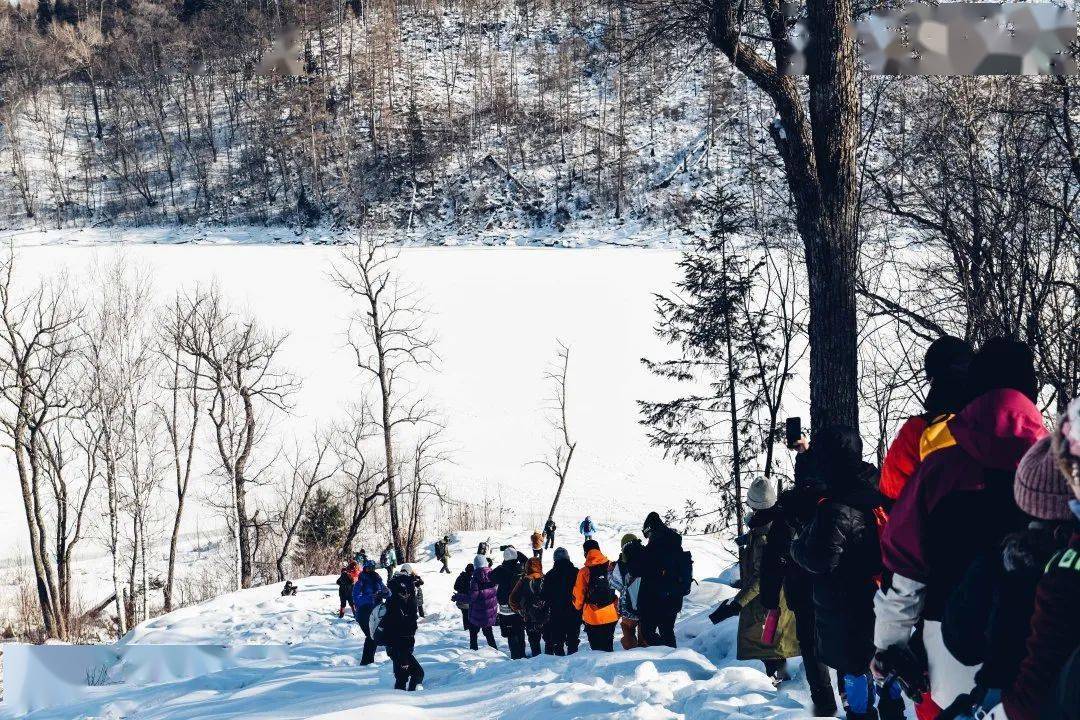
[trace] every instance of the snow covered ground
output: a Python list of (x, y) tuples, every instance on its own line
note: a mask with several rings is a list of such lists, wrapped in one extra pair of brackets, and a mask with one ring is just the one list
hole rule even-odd
[[(482, 539), (525, 546), (527, 526), (501, 532), (460, 534), (452, 539), (454, 575), (438, 575), (436, 561), (421, 562), (427, 612), (417, 636), (417, 656), (427, 672), (423, 690), (412, 694), (394, 691), (390, 664), (381, 650), (374, 666), (358, 667), (362, 635), (352, 619), (338, 620), (334, 577), (301, 579), (297, 597), (281, 598), (279, 585), (238, 592), (146, 622), (130, 632), (116, 647), (8, 649), (5, 660), (7, 698), (0, 708), (0, 718), (52, 719), (133, 718), (144, 720), (194, 718), (316, 718), (320, 720), (423, 718), (542, 718), (546, 720), (577, 718), (791, 718), (808, 716), (808, 697), (797, 660), (792, 663), (793, 679), (775, 690), (756, 662), (734, 661), (735, 619), (713, 627), (704, 615), (719, 600), (735, 592), (720, 581), (733, 561), (727, 549), (712, 537), (687, 537), (684, 545), (694, 552), (696, 585), (677, 626), (680, 647), (596, 653), (587, 648), (570, 658), (550, 657), (510, 661), (502, 638), (498, 650), (469, 651), (457, 608), (449, 601), (452, 581)], [(640, 518), (623, 524), (601, 524), (598, 541), (612, 556), (621, 533), (639, 530)], [(580, 564), (580, 537), (574, 532), (558, 539)], [(54, 653), (51, 671), (33, 663), (32, 653)], [(61, 673), (57, 659), (66, 651), (72, 663)]]

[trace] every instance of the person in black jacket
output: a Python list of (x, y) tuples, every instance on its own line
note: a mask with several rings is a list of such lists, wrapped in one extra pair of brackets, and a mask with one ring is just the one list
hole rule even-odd
[(549, 519), (545, 524), (543, 531), (544, 539), (545, 537), (544, 549), (553, 548), (555, 547), (555, 539), (556, 525), (553, 519)]
[(829, 668), (821, 661), (817, 647), (816, 615), (813, 601), (811, 576), (790, 558), (793, 529), (811, 517), (820, 498), (818, 490), (810, 485), (804, 459), (804, 452), (796, 457), (795, 487), (781, 493), (776, 504), (772, 508), (756, 512), (749, 522), (751, 529), (769, 524), (760, 572), (760, 602), (765, 610), (779, 609), (781, 590), (795, 616), (796, 634), (803, 660), (804, 674), (809, 687), (815, 716), (826, 717), (834, 715), (837, 709)]
[[(470, 582), (474, 571), (474, 564), (468, 563), (456, 579), (453, 587), (454, 595), (459, 598), (465, 598), (468, 594)], [(459, 599), (456, 604), (462, 615), (463, 630), (469, 631), (470, 626), (468, 618), (469, 605), (467, 599)]]
[(582, 621), (581, 614), (573, 605), (573, 589), (579, 570), (572, 562), (566, 549), (559, 546), (553, 554), (554, 564), (544, 577), (543, 590), (549, 609), (549, 617), (543, 632), (545, 653), (559, 656), (575, 654), (579, 647)]
[(639, 601), (640, 631), (646, 643), (653, 646), (660, 645), (676, 647), (674, 627), (678, 614), (682, 610), (683, 595), (672, 579), (670, 571), (682, 552), (682, 537), (664, 523), (656, 512), (650, 512), (643, 525), (643, 535), (648, 539), (643, 557)]
[(904, 716), (903, 698), (898, 683), (892, 682), (882, 689), (879, 697), (869, 667), (874, 654), (874, 597), (882, 568), (876, 513), (885, 500), (876, 490), (877, 468), (862, 461), (862, 442), (856, 430), (837, 426), (822, 430), (813, 441), (810, 486), (817, 488), (821, 496), (809, 521), (797, 530), (791, 542), (791, 558), (811, 575), (816, 624), (817, 650), (822, 661), (842, 674), (845, 704), (849, 720), (880, 717), (884, 720), (902, 720)]
[(399, 573), (393, 576), (388, 586), (390, 597), (386, 604), (386, 613), (381, 623), (381, 629), (387, 652), (392, 662), (395, 681), (395, 689), (413, 691), (419, 688), (424, 678), (424, 671), (414, 654), (418, 617), (417, 594), (417, 577), (408, 573)]
[(523, 574), (526, 557), (511, 546), (504, 546), (502, 563), (492, 571), (492, 579), (497, 583), (497, 597), (499, 605), (498, 622), (502, 636), (507, 639), (512, 659), (522, 659), (526, 657), (525, 644), (525, 630), (523, 618), (510, 607), (509, 601), (511, 593)]

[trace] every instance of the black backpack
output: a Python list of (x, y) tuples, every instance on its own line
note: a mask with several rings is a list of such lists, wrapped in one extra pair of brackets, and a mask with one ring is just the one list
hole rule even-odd
[(693, 582), (693, 559), (690, 551), (680, 549), (673, 554), (662, 571), (662, 581), (660, 591), (661, 597), (676, 598), (683, 598), (691, 593)]
[(585, 590), (585, 603), (599, 608), (613, 604), (618, 599), (610, 584), (608, 566), (607, 564), (588, 566), (589, 575)]
[(533, 626), (542, 626), (546, 623), (550, 615), (550, 611), (547, 601), (544, 596), (543, 585), (543, 578), (535, 578), (526, 581), (523, 587), (524, 597), (522, 603), (523, 615), (527, 623)]

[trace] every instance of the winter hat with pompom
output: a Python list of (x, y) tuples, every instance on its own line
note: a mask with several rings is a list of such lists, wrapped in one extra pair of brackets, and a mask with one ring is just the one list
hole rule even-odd
[(488, 567), (488, 563), (487, 559), (484, 555), (478, 554), (473, 558), (473, 565), (474, 569), (478, 570), (482, 568)]
[(774, 506), (777, 500), (777, 493), (775, 485), (768, 479), (764, 477), (758, 477), (753, 480), (750, 485), (747, 492), (746, 501), (747, 506), (755, 510), (763, 510), (768, 509)]
[(1052, 438), (1048, 436), (1043, 438), (1030, 448), (1021, 460), (1016, 473), (1014, 485), (1014, 497), (1020, 509), (1030, 516), (1044, 520), (1068, 520), (1074, 517), (1067, 503), (1072, 497), (1067, 479), (1061, 470), (1052, 448)]

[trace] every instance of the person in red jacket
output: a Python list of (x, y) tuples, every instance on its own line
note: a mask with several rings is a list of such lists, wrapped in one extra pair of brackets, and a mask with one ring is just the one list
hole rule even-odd
[(952, 336), (942, 336), (930, 345), (924, 357), (924, 366), (929, 388), (923, 404), (925, 413), (908, 418), (900, 428), (896, 437), (890, 445), (883, 461), (880, 473), (879, 490), (886, 498), (895, 501), (922, 461), (920, 443), (923, 433), (931, 423), (961, 410), (970, 399), (970, 389), (968, 379), (968, 370), (972, 357), (972, 348), (966, 341)]
[(882, 558), (887, 574), (875, 599), (875, 646), (879, 649), (871, 668), (877, 676), (885, 675), (884, 650), (909, 647), (915, 629), (920, 628), (928, 670), (931, 696), (937, 707), (946, 707), (973, 686), (976, 668), (967, 668), (953, 658), (942, 642), (940, 623), (948, 596), (978, 555), (996, 546), (1008, 533), (1023, 529), (1026, 523), (1013, 498), (1013, 478), (1020, 460), (1032, 445), (1047, 434), (1040, 411), (1034, 404), (1038, 388), (1031, 351), (1024, 343), (997, 337), (987, 342), (975, 356), (970, 367), (972, 386), (979, 395), (954, 417), (929, 429), (923, 436), (924, 460), (899, 498), (882, 533)]

